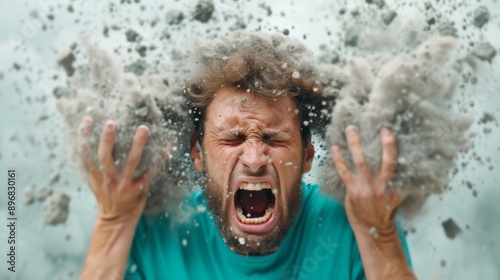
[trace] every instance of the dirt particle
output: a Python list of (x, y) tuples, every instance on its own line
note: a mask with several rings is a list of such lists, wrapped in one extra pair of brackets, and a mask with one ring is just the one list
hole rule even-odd
[(477, 190), (473, 190), (473, 196), (476, 197), (478, 196), (478, 194)]
[(228, 28), (232, 31), (240, 30), (245, 29), (247, 28), (245, 21), (242, 17), (238, 17), (235, 22), (231, 27)]
[(37, 188), (35, 192), (35, 196), (38, 201), (43, 201), (54, 192), (53, 191), (49, 186), (44, 185)]
[(57, 61), (59, 65), (63, 67), (67, 75), (71, 77), (74, 73), (75, 72), (75, 68), (73, 66), (73, 62), (75, 61), (75, 57), (73, 53), (69, 50), (59, 54)]
[(490, 13), (488, 9), (484, 6), (479, 6), (474, 10), (473, 17), (473, 23), (476, 27), (480, 28), (484, 26), (490, 19)]
[(496, 49), (489, 43), (487, 42), (483, 42), (475, 45), (477, 46), (473, 49), (472, 54), (476, 57), (483, 61), (487, 61), (491, 63), (494, 57), (495, 57), (497, 53)]
[(49, 185), (52, 185), (58, 182), (59, 182), (60, 178), (60, 173), (56, 171), (57, 172), (55, 172), (50, 176), (49, 181)]
[(443, 222), (442, 223), (446, 236), (450, 239), (454, 239), (457, 235), (461, 233), (462, 230), (460, 228), (454, 221), (452, 218), (449, 218), (449, 219)]
[(471, 182), (470, 181), (466, 181), (466, 184), (467, 188), (472, 189), (473, 189), (473, 186)]
[(239, 236), (238, 241), (241, 245), (244, 245), (246, 242), (245, 238), (241, 237), (240, 238)]
[(391, 24), (394, 19), (397, 15), (397, 13), (393, 10), (387, 10), (383, 12), (381, 16), (383, 21), (385, 25), (387, 25)]
[(198, 21), (205, 23), (209, 21), (215, 9), (214, 4), (212, 0), (200, 0), (195, 7), (195, 8), (193, 12), (193, 18)]
[(105, 37), (109, 37), (109, 28), (108, 26), (104, 26), (103, 29), (103, 34)]
[(497, 122), (497, 120), (493, 114), (489, 112), (484, 112), (482, 117), (481, 118), (479, 122), (483, 124), (485, 124), (491, 122)]
[(55, 87), (53, 91), (53, 96), (57, 99), (64, 97), (69, 97), (71, 93), (69, 89), (65, 87)]
[(354, 27), (350, 27), (352, 28), (348, 28), (345, 35), (345, 45), (354, 47), (357, 46), (359, 39), (359, 29)]
[(22, 66), (18, 63), (16, 61), (13, 65), (14, 70), (18, 71), (21, 70)]
[(43, 206), (44, 212), (44, 223), (47, 225), (58, 225), (66, 222), (67, 218), (69, 214), (69, 205), (70, 197), (62, 192), (60, 191), (56, 191), (51, 195), (47, 197), (45, 201)]
[(184, 15), (182, 11), (174, 9), (172, 9), (166, 13), (165, 18), (166, 23), (170, 25), (176, 25), (181, 23), (184, 18)]
[(138, 76), (142, 76), (144, 73), (146, 69), (146, 62), (143, 60), (138, 60), (126, 66), (125, 67), (125, 72), (131, 72)]
[(435, 17), (428, 17), (426, 20), (427, 24), (429, 25), (433, 25), (437, 22), (436, 21)]
[(455, 27), (453, 22), (448, 21), (444, 21), (440, 23), (437, 28), (440, 35), (447, 36), (458, 37), (457, 33), (457, 29)]
[(139, 35), (140, 34), (135, 31), (131, 29), (128, 29), (125, 33), (127, 41), (130, 42), (136, 42), (137, 38), (138, 40)]
[(135, 50), (138, 52), (141, 57), (146, 57), (147, 49), (147, 47), (145, 46), (138, 46)]
[(29, 205), (33, 204), (35, 200), (35, 196), (32, 188), (28, 186), (23, 191), (22, 195), (22, 199), (23, 205)]

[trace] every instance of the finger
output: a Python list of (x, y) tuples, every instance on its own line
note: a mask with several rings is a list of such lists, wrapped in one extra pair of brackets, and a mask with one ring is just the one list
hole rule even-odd
[(380, 177), (385, 186), (389, 181), (390, 181), (395, 170), (397, 165), (397, 149), (396, 142), (395, 138), (390, 129), (386, 128), (382, 128), (381, 133), (381, 140), (383, 149), (382, 152), (382, 163), (380, 171)]
[(141, 159), (144, 147), (146, 142), (149, 135), (149, 131), (148, 127), (144, 125), (140, 125), (136, 130), (133, 139), (131, 147), (127, 156), (123, 171), (123, 175), (128, 179), (132, 179), (135, 171)]
[(112, 153), (117, 130), (116, 123), (108, 119), (105, 124), (102, 133), (98, 150), (98, 158), (102, 166), (105, 173), (110, 176), (115, 176), (115, 167), (113, 158)]
[(361, 146), (361, 142), (356, 126), (349, 125), (345, 130), (349, 146), (353, 159), (353, 161), (356, 167), (358, 174), (362, 175), (361, 178), (369, 178), (370, 174), (370, 171), (366, 163), (364, 154)]
[(80, 155), (83, 160), (85, 167), (89, 173), (93, 173), (97, 171), (96, 163), (92, 159), (91, 155), (91, 151), (88, 145), (88, 137), (90, 136), (92, 128), (92, 119), (86, 115), (81, 121), (78, 128), (81, 139), (78, 149)]
[(330, 151), (331, 151), (333, 163), (340, 177), (348, 189), (355, 185), (354, 182), (354, 177), (351, 172), (349, 168), (345, 163), (343, 160), (340, 150), (338, 146), (334, 145), (335, 146), (332, 146)]

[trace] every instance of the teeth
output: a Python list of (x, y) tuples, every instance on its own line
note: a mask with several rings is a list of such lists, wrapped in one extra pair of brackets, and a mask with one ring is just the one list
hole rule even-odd
[(269, 183), (264, 182), (262, 183), (254, 183), (256, 184), (250, 183), (242, 183), (239, 188), (243, 190), (258, 191), (262, 190), (263, 189), (270, 189), (271, 187)]
[(243, 215), (243, 210), (239, 207), (236, 208), (236, 212), (239, 219), (242, 223), (249, 224), (260, 224), (264, 223), (268, 221), (272, 214), (274, 209), (274, 205), (269, 205), (265, 212), (264, 216), (256, 218), (251, 218), (245, 217), (244, 213)]

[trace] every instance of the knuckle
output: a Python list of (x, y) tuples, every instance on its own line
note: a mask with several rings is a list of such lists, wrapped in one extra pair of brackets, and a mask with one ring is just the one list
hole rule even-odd
[(102, 134), (102, 139), (104, 143), (108, 144), (112, 144), (112, 143), (114, 140), (115, 133), (112, 131), (104, 131), (103, 136)]
[(337, 168), (337, 170), (340, 176), (346, 176), (347, 173), (348, 175), (348, 171), (346, 167), (344, 166), (339, 166), (341, 167)]
[(140, 135), (136, 135), (133, 140), (133, 145), (134, 145), (139, 148), (142, 148), (145, 144), (147, 140), (147, 137), (142, 136)]
[(106, 154), (104, 150), (105, 149), (100, 148), (102, 149), (98, 149), (97, 155), (97, 159), (102, 163), (106, 160)]
[(353, 137), (349, 139), (349, 145), (351, 148), (352, 149), (360, 149), (360, 145), (361, 145), (359, 138), (355, 137)]
[(82, 143), (84, 144), (79, 145), (79, 149), (78, 150), (80, 154), (83, 158), (84, 160), (88, 157), (89, 153), (89, 148), (87, 144), (86, 143)]
[(396, 141), (395, 142), (395, 138), (391, 136), (392, 137), (384, 137), (383, 142), (384, 146), (394, 146)]
[(386, 182), (390, 180), (392, 176), (392, 172), (383, 172), (380, 176), (382, 182)]
[(136, 153), (130, 153), (128, 156), (127, 160), (127, 164), (129, 172), (134, 172), (137, 164), (138, 164), (140, 158), (139, 157)]
[(367, 167), (367, 165), (364, 159), (360, 158), (356, 158), (354, 159), (354, 163), (358, 168), (362, 168), (363, 169)]

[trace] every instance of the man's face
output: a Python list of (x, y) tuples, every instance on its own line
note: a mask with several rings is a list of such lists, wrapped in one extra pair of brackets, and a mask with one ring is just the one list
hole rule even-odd
[(305, 150), (300, 133), (300, 121), (294, 102), (290, 97), (272, 100), (254, 96), (244, 90), (225, 87), (220, 89), (207, 109), (204, 124), (203, 153), (193, 146), (191, 152), (196, 170), (205, 172), (206, 182), (205, 194), (210, 208), (228, 246), (237, 253), (247, 255), (260, 255), (272, 253), (278, 248), (300, 210), (302, 195), (300, 185), (302, 174), (309, 171), (314, 153), (313, 145), (308, 141)]

